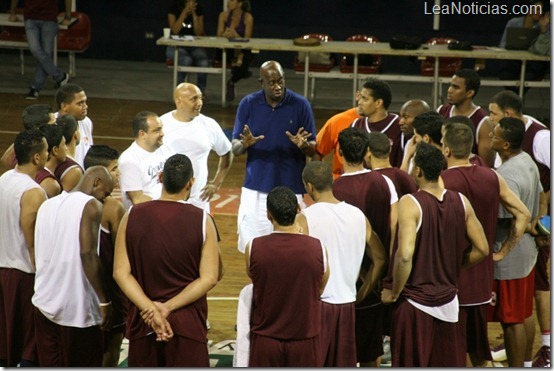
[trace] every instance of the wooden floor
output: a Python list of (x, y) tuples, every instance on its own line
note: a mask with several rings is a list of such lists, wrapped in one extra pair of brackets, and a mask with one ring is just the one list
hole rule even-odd
[[(250, 281), (245, 272), (244, 256), (237, 251), (236, 218), (236, 210), (228, 209), (222, 212), (212, 208), (221, 236), (221, 247), (225, 269), (224, 279), (209, 293), (209, 320), (211, 324), (209, 339), (216, 343), (223, 340), (234, 339), (236, 334), (234, 328), (236, 321), (237, 298), (240, 290)], [(122, 152), (133, 142), (131, 125), (132, 119), (137, 112), (145, 110), (154, 111), (160, 115), (175, 108), (170, 102), (137, 101), (116, 99), (105, 99), (95, 98), (88, 101), (89, 109), (88, 115), (94, 121), (94, 143), (112, 146)], [(1, 154), (12, 143), (15, 136), (22, 129), (21, 114), (24, 108), (34, 102), (25, 101), (20, 94), (0, 93), (0, 148)], [(224, 191), (237, 193), (242, 185), (245, 171), (245, 156), (236, 158), (224, 182)], [(224, 130), (233, 128), (235, 114), (235, 107), (224, 108), (213, 104), (206, 104), (203, 109), (203, 113), (217, 120)], [(489, 337), (492, 347), (502, 343), (500, 326), (496, 323), (491, 323)], [(314, 113), (319, 128), (323, 122), (339, 111), (326, 109), (317, 109)], [(214, 171), (217, 164), (216, 158), (211, 156), (209, 161), (210, 171)], [(540, 332), (537, 324), (537, 334), (534, 348), (535, 352), (540, 346)], [(41, 97), (39, 103), (48, 103), (55, 106), (52, 97)], [(0, 174), (7, 170), (0, 168)]]

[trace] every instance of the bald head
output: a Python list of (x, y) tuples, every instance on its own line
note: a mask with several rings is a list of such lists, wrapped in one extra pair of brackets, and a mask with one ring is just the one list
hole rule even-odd
[(275, 61), (271, 60), (263, 63), (260, 68), (260, 76), (259, 80), (261, 84), (267, 102), (274, 107), (285, 97), (285, 83), (284, 72), (280, 64)]
[(177, 112), (177, 119), (181, 121), (190, 121), (200, 114), (203, 103), (203, 95), (200, 89), (196, 85), (185, 82), (180, 84), (175, 88), (173, 97)]
[(413, 135), (413, 130), (412, 126), (414, 118), (420, 114), (430, 111), (432, 110), (426, 101), (419, 99), (414, 99), (408, 101), (403, 104), (400, 110), (400, 116), (399, 125), (401, 130), (405, 136), (410, 137)]
[(87, 169), (83, 175), (83, 176), (73, 191), (79, 191), (91, 196), (102, 202), (103, 202), (105, 198), (109, 196), (113, 190), (114, 185), (114, 181), (107, 168), (103, 166), (92, 166)]
[(267, 71), (277, 70), (283, 77), (284, 73), (282, 67), (279, 62), (272, 60), (271, 60), (264, 62), (260, 67), (260, 78), (262, 78), (264, 73), (269, 72)]

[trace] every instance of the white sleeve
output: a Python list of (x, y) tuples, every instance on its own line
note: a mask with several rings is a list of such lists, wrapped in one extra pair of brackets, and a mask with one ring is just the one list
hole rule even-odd
[(536, 133), (534, 138), (533, 145), (533, 153), (536, 160), (540, 163), (546, 166), (550, 169), (550, 155), (551, 151), (550, 144), (550, 130), (541, 130)]
[(217, 156), (222, 156), (230, 152), (232, 147), (231, 143), (219, 125), (215, 120), (212, 120), (211, 127), (212, 136), (213, 144), (213, 150), (219, 155)]
[(127, 160), (119, 163), (120, 177), (120, 183), (121, 193), (124, 194), (129, 191), (137, 191), (143, 189), (143, 185), (141, 179), (141, 174), (140, 167), (137, 163)]

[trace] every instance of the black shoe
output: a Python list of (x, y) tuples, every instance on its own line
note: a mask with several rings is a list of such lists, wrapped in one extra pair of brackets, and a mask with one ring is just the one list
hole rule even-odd
[(39, 95), (39, 91), (38, 90), (34, 88), (30, 88), (29, 92), (28, 93), (25, 97), (27, 100), (34, 100), (38, 99)]
[(231, 101), (235, 99), (235, 85), (230, 79), (227, 83), (226, 88), (226, 101)]
[(64, 73), (64, 77), (58, 82), (56, 82), (56, 87), (59, 88), (64, 85), (68, 83), (69, 79), (69, 75), (66, 73)]

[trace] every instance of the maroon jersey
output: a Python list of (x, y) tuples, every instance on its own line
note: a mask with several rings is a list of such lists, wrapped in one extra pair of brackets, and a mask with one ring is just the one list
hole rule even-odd
[(533, 142), (536, 134), (541, 130), (548, 130), (546, 127), (534, 121), (533, 121), (531, 125), (526, 129), (522, 146), (522, 150), (529, 154), (533, 160), (537, 165), (540, 175), (540, 181), (543, 188), (544, 192), (550, 191), (550, 169), (546, 166), (538, 162), (535, 157), (533, 151)]
[(48, 169), (44, 168), (40, 170), (39, 170), (36, 175), (35, 178), (35, 182), (39, 184), (44, 180), (48, 178), (52, 178), (57, 181), (60, 186), (61, 189), (64, 189), (59, 181)]
[[(472, 113), (468, 116), (474, 124), (475, 131), (474, 147), (473, 145), (472, 153), (478, 154), (477, 150), (478, 132), (480, 125), (488, 115), (486, 111), (482, 108), (478, 106)], [(440, 106), (437, 110), (438, 113), (445, 118), (449, 118), (454, 116), (454, 106), (450, 104), (445, 104)]]
[(99, 247), (99, 255), (102, 268), (102, 272), (106, 289), (106, 293), (109, 299), (112, 303), (112, 325), (115, 327), (124, 323), (129, 303), (128, 299), (123, 293), (113, 278), (114, 248), (111, 233), (103, 227), (100, 228)]
[(407, 194), (417, 192), (418, 188), (416, 183), (414, 179), (408, 173), (404, 171), (394, 167), (384, 168), (376, 169), (374, 170), (390, 178), (394, 185), (398, 195), (399, 200), (403, 196)]
[(482, 158), (482, 157), (476, 154), (472, 154), (474, 155), (469, 158), (469, 162), (473, 165), (478, 166), (484, 166), (489, 167)]
[(57, 22), (58, 9), (56, 0), (24, 0), (24, 18), (27, 19), (50, 21)]
[(428, 192), (421, 190), (405, 197), (411, 197), (418, 203), (421, 210), (420, 225), (417, 232), (411, 272), (401, 295), (427, 306), (441, 306), (452, 301), (458, 290), (458, 277), (462, 262), (464, 253), (467, 248), (465, 217), (465, 209), (460, 194), (449, 190), (444, 191), (441, 201)]
[[(383, 175), (377, 172), (370, 171), (366, 172), (353, 174), (343, 174), (333, 182), (333, 194), (338, 200), (343, 201), (360, 209), (368, 219), (373, 229), (380, 239), (386, 250), (389, 246), (391, 237), (390, 220), (391, 193), (388, 185)], [(380, 302), (380, 296), (373, 293), (365, 298), (363, 302), (357, 304), (357, 307), (363, 307)], [(362, 263), (362, 267), (366, 270), (371, 266), (371, 260), (365, 253)], [(358, 290), (363, 283), (359, 279), (357, 285)]]
[(283, 340), (297, 340), (308, 339), (318, 335), (321, 330), (321, 313), (320, 290), (324, 273), (324, 260), (321, 240), (301, 234), (281, 233), (273, 233), (252, 240), (250, 258), (250, 269), (253, 285), (253, 296), (251, 316), (251, 331), (256, 334)]
[[(459, 278), (459, 298), (460, 304), (477, 304), (486, 302), (491, 298), (493, 275), (492, 249), (494, 244), (500, 199), (499, 195), (500, 189), (498, 176), (493, 170), (486, 166), (462, 166), (448, 169), (442, 172), (441, 176), (443, 180), (445, 188), (461, 193), (467, 197), (475, 211), (477, 217), (483, 227), (489, 245), (490, 253), (485, 259), (472, 267), (461, 270)], [(467, 247), (471, 242), (467, 241)]]
[[(205, 218), (204, 211), (190, 204), (170, 201), (155, 200), (133, 206), (129, 213), (126, 237), (128, 255), (132, 273), (145, 293), (151, 300), (164, 302), (175, 296), (200, 276), (199, 269), (204, 240), (203, 233)], [(175, 334), (184, 337), (201, 342), (206, 342), (207, 331), (206, 327), (207, 309), (206, 295), (196, 301), (175, 311), (167, 318)], [(144, 323), (136, 306), (130, 305), (125, 338), (135, 340), (145, 336), (153, 330)]]
[(398, 123), (399, 119), (398, 115), (393, 113), (389, 113), (386, 118), (377, 122), (369, 122), (367, 117), (361, 118), (354, 121), (351, 126), (366, 130), (367, 132), (378, 131), (387, 135), (391, 146), (390, 159), (391, 165), (398, 168), (401, 166), (403, 157), (403, 136)]
[(57, 166), (54, 172), (55, 177), (60, 180), (61, 180), (69, 170), (75, 167), (77, 167), (82, 171), (80, 172), (84, 173), (83, 169), (81, 167), (77, 162), (72, 159), (66, 156), (66, 160), (62, 163)]

